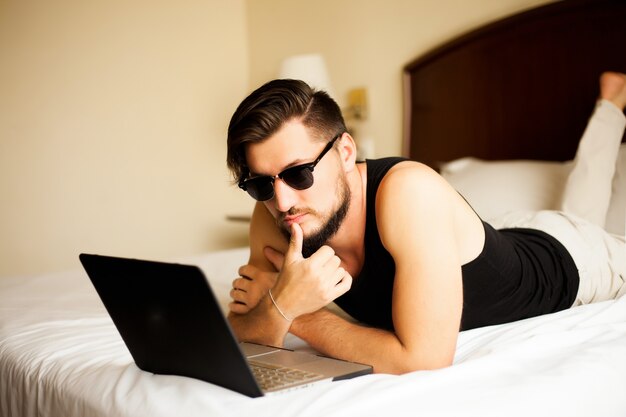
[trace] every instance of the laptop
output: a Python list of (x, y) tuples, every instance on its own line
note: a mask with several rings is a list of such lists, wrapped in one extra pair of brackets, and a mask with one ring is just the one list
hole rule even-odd
[(215, 384), (251, 397), (256, 397), (372, 373), (372, 366), (344, 361), (308, 353), (255, 344), (238, 342), (203, 272), (196, 266), (87, 254), (81, 254), (79, 258), (96, 290), (138, 367), (152, 373), (191, 377)]

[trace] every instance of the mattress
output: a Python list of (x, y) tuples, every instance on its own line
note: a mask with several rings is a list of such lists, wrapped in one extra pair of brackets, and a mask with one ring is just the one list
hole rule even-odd
[[(414, 372), (400, 376), (374, 374), (271, 396), (253, 399), (206, 382), (185, 377), (156, 375), (138, 369), (84, 272), (77, 267), (74, 271), (36, 276), (1, 278), (0, 283), (0, 415), (5, 417), (48, 416), (242, 416), (246, 415), (289, 416), (379, 416), (385, 414), (435, 416), (459, 415), (494, 416), (558, 415), (577, 416), (624, 416), (626, 412), (626, 298), (578, 307), (541, 317), (461, 332), (453, 366), (439, 370)], [(238, 248), (173, 261), (198, 265), (205, 272), (225, 311), (231, 283), (238, 266), (247, 261), (248, 249)], [(298, 350), (312, 350), (302, 340), (289, 336), (286, 346)]]

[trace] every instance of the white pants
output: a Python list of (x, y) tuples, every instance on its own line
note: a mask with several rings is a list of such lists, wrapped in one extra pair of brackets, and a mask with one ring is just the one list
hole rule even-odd
[(613, 235), (603, 230), (611, 196), (612, 181), (621, 140), (626, 124), (623, 112), (610, 102), (605, 100), (600, 100), (580, 141), (572, 170), (569, 175), (564, 191), (560, 211), (520, 212), (510, 213), (490, 223), (496, 228), (517, 227), (524, 227), (542, 230), (552, 235), (564, 245), (572, 257), (579, 271), (580, 281), (578, 293), (574, 305), (584, 304), (616, 298), (626, 293), (626, 247), (624, 236)]

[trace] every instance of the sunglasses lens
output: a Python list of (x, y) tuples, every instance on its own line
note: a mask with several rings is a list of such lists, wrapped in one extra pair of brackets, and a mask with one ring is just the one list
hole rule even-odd
[(291, 187), (297, 190), (303, 190), (308, 188), (313, 185), (313, 176), (312, 169), (307, 166), (298, 166), (286, 170), (281, 173), (280, 177)]
[(246, 190), (251, 197), (258, 201), (265, 201), (272, 198), (274, 192), (273, 183), (273, 179), (269, 177), (261, 177), (257, 178), (251, 179), (245, 182)]

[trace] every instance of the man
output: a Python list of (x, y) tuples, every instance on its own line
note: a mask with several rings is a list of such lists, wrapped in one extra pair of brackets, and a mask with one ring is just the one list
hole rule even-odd
[[(357, 163), (355, 141), (346, 130), (338, 105), (324, 92), (315, 91), (301, 81), (275, 80), (257, 89), (241, 103), (231, 119), (228, 135), (228, 165), (241, 187), (257, 200), (250, 226), (250, 258), (233, 283), (230, 321), (239, 339), (280, 346), (288, 331), (298, 336), (319, 351), (330, 356), (373, 365), (375, 372), (397, 373), (448, 366), (452, 363), (459, 330), (506, 322), (565, 309), (587, 297), (579, 288), (608, 299), (622, 293), (625, 267), (620, 259), (600, 278), (604, 281), (583, 286), (581, 270), (592, 269), (580, 257), (594, 248), (577, 248), (535, 228), (519, 228), (497, 231), (478, 217), (466, 201), (438, 173), (419, 163), (398, 158), (388, 158)], [(609, 117), (624, 117), (621, 112), (626, 104), (626, 76), (612, 73), (608, 76), (610, 88), (601, 89)], [(623, 254), (623, 240), (614, 240), (595, 225), (584, 229), (613, 254)], [(620, 136), (606, 141), (603, 164), (615, 163)], [(325, 308), (333, 300), (359, 321), (348, 321)], [(556, 228), (555, 236), (579, 233), (573, 221)], [(549, 214), (538, 216), (541, 224)]]

